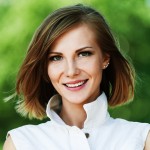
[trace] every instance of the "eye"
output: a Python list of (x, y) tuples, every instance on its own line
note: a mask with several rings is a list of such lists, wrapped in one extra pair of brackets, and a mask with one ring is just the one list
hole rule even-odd
[(58, 61), (62, 60), (62, 56), (52, 56), (48, 59), (51, 61)]
[(80, 56), (78, 57), (84, 57), (91, 56), (93, 54), (89, 51), (84, 51), (82, 53), (81, 51), (78, 55)]

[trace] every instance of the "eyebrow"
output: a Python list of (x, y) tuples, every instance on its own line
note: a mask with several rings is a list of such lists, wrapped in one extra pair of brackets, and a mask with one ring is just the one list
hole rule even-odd
[[(86, 46), (84, 47), (80, 48), (74, 52), (77, 53), (83, 50), (90, 48), (92, 49), (94, 47)], [(50, 51), (49, 54), (55, 54), (62, 55), (62, 53), (60, 52), (56, 52)]]
[(85, 49), (92, 48), (90, 49), (94, 48), (90, 46), (85, 46), (87, 47), (83, 47), (75, 51), (77, 52), (77, 53)]

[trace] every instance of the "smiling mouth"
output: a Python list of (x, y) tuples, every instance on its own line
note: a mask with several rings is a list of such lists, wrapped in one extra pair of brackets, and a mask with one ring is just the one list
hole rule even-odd
[(88, 80), (83, 80), (85, 81), (81, 81), (73, 84), (74, 83), (63, 84), (67, 87), (70, 88), (74, 88), (79, 87), (85, 84)]

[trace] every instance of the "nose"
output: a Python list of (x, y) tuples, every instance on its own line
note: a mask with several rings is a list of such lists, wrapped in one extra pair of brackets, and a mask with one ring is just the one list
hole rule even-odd
[(65, 72), (66, 76), (71, 78), (77, 76), (80, 72), (80, 70), (77, 65), (76, 61), (72, 60), (70, 60), (66, 61), (66, 63)]

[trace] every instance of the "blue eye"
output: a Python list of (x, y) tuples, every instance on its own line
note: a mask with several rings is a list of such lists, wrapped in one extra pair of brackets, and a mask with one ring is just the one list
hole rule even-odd
[(62, 60), (62, 57), (60, 56), (53, 56), (48, 59), (51, 61), (58, 61)]
[(79, 57), (85, 57), (93, 55), (92, 54), (92, 53), (88, 51), (84, 51), (79, 53)]

